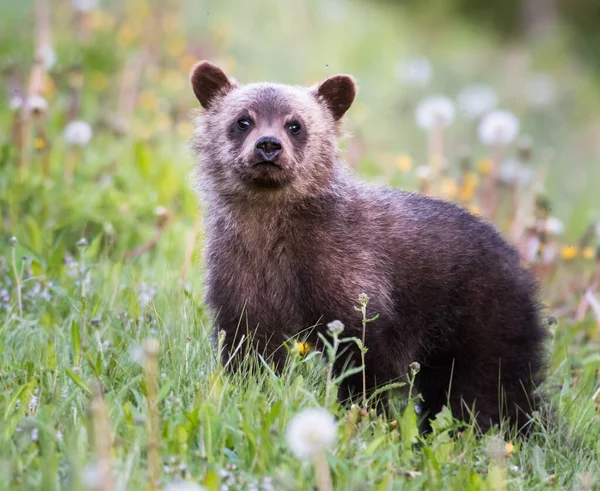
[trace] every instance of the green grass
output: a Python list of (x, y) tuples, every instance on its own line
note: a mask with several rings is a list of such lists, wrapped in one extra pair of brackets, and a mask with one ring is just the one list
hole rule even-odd
[[(516, 61), (523, 48), (499, 46), (474, 27), (435, 17), (413, 17), (396, 8), (356, 1), (348, 2), (342, 21), (319, 12), (321, 2), (212, 2), (171, 2), (163, 18), (173, 23), (160, 46), (160, 68), (150, 64), (143, 72), (130, 128), (122, 135), (113, 131), (123, 68), (148, 41), (141, 27), (148, 25), (143, 2), (107, 5), (115, 21), (97, 18), (87, 41), (76, 41), (68, 2), (55, 2), (52, 14), (58, 63), (51, 71), (52, 84), (46, 87), (49, 110), (36, 128), (45, 128), (47, 153), (33, 149), (26, 168), (17, 168), (17, 145), (10, 132), (14, 116), (3, 93), (0, 115), (0, 489), (85, 489), (84, 478), (96, 460), (91, 395), (100, 382), (112, 430), (112, 465), (118, 489), (147, 489), (148, 482), (147, 384), (138, 357), (139, 348), (148, 337), (159, 340), (160, 459), (163, 485), (181, 475), (210, 489), (310, 489), (314, 482), (312, 466), (293, 457), (285, 438), (286, 427), (299, 409), (324, 405), (328, 357), (314, 353), (302, 358), (294, 356), (284, 374), (278, 378), (259, 359), (236, 375), (224, 373), (209, 341), (212, 324), (202, 304), (201, 233), (195, 242), (186, 278), (181, 277), (198, 207), (191, 185), (192, 156), (187, 149), (189, 110), (197, 105), (187, 84), (188, 64), (202, 53), (224, 64), (241, 80), (271, 79), (306, 84), (337, 72), (355, 73), (361, 87), (360, 98), (347, 116), (355, 138), (343, 144), (350, 154), (353, 140), (364, 140), (366, 148), (357, 167), (365, 179), (382, 179), (404, 188), (416, 186), (415, 172), (400, 172), (393, 163), (398, 155), (410, 154), (417, 164), (425, 161), (426, 135), (414, 124), (413, 111), (419, 98), (439, 91), (453, 96), (466, 83), (486, 81), (498, 88), (504, 106), (520, 115), (525, 131), (535, 137), (536, 163), (546, 147), (555, 149), (547, 186), (554, 212), (567, 223), (564, 245), (571, 243), (600, 213), (596, 141), (587, 134), (598, 106), (598, 83), (570, 58), (562, 41), (530, 47), (531, 66), (523, 68)], [(569, 314), (560, 317), (549, 349), (550, 376), (545, 388), (558, 422), (549, 428), (536, 417), (531, 438), (523, 442), (496, 429), (479, 439), (472, 425), (457, 435), (459, 424), (446, 412), (438, 417), (431, 436), (417, 437), (414, 401), (399, 396), (390, 419), (356, 412), (332, 402), (329, 408), (340, 422), (338, 440), (328, 457), (335, 489), (596, 489), (600, 486), (599, 331), (591, 313), (580, 323)], [(1, 65), (25, 81), (31, 69), (33, 30), (29, 3), (0, 5), (7, 29), (0, 32)], [(544, 283), (544, 300), (554, 307), (576, 305), (595, 263), (581, 259), (559, 263), (559, 273)], [(80, 65), (84, 75), (78, 117), (94, 126), (92, 142), (76, 152), (66, 146), (62, 135), (76, 82), (72, 65)], [(408, 89), (394, 80), (395, 61), (418, 51), (432, 58), (437, 74), (429, 89)], [(531, 109), (519, 83), (540, 69), (556, 79), (559, 95), (548, 107)], [(450, 129), (448, 155), (454, 173), (458, 167), (458, 147), (465, 142), (472, 148), (475, 160), (487, 156), (471, 125), (461, 120)], [(164, 207), (170, 216), (155, 246), (133, 259), (126, 254), (151, 240), (157, 229), (156, 207)], [(64, 183), (63, 170), (70, 158), (76, 162), (74, 184)], [(15, 289), (17, 276), (22, 283), (22, 317)], [(50, 175), (41, 172), (46, 156), (50, 163)], [(86, 248), (76, 246), (83, 236), (90, 242)]]

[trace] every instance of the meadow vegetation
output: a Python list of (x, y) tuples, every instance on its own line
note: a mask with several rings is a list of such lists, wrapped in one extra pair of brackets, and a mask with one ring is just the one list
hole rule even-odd
[[(0, 65), (4, 89), (0, 101), (0, 489), (200, 489), (290, 490), (332, 487), (336, 489), (600, 489), (600, 178), (598, 124), (600, 84), (559, 37), (550, 42), (501, 44), (470, 24), (360, 0), (144, 1), (1, 2)], [(241, 373), (226, 374), (209, 340), (212, 323), (202, 303), (202, 227), (191, 175), (193, 157), (187, 145), (193, 131), (191, 109), (198, 107), (188, 83), (188, 72), (197, 59), (210, 59), (242, 82), (261, 80), (311, 84), (337, 72), (353, 73), (361, 87), (357, 101), (345, 118), (352, 137), (341, 143), (348, 162), (365, 179), (445, 197), (493, 220), (515, 244), (540, 281), (545, 323), (549, 330), (549, 379), (543, 389), (555, 414), (554, 425), (534, 413), (528, 441), (496, 427), (480, 438), (474, 425), (461, 426), (447, 410), (438, 415), (428, 436), (417, 433), (419, 394), (397, 398), (389, 417), (378, 416), (368, 403), (348, 408), (335, 401), (336, 381), (329, 369), (335, 346), (346, 341), (340, 326), (333, 326), (326, 353), (306, 352), (302, 343), (290, 345), (290, 363), (280, 377), (260, 358), (249, 360)], [(326, 408), (335, 419), (335, 431), (321, 412), (306, 414), (291, 427), (292, 418), (306, 408)], [(410, 390), (417, 365), (401, 382)], [(369, 313), (357, 297), (357, 320)]]

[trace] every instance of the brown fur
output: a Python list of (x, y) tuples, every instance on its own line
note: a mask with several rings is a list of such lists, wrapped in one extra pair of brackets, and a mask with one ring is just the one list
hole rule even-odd
[[(205, 110), (200, 114), (194, 143), (198, 154), (198, 184), (205, 207), (206, 233), (206, 301), (225, 334), (225, 363), (246, 331), (253, 334), (254, 347), (269, 354), (278, 364), (286, 353), (281, 347), (288, 337), (316, 325), (310, 337), (313, 343), (328, 322), (339, 318), (346, 326), (345, 335), (361, 336), (361, 316), (354, 308), (362, 292), (370, 296), (368, 313), (380, 317), (367, 326), (366, 370), (369, 389), (402, 378), (411, 362), (418, 361), (422, 367), (417, 381), (429, 414), (434, 415), (448, 399), (456, 416), (475, 405), (478, 421), (483, 430), (500, 421), (501, 414), (516, 421), (520, 412), (530, 412), (534, 387), (542, 381), (544, 331), (539, 322), (535, 284), (529, 272), (520, 267), (518, 255), (489, 224), (450, 203), (407, 192), (364, 184), (355, 179), (343, 163), (336, 143), (341, 131), (340, 119), (352, 103), (356, 90), (352, 78), (344, 75), (333, 77), (316, 87), (309, 88), (263, 83), (238, 87), (215, 66), (205, 62), (193, 69), (192, 86)], [(281, 153), (273, 163), (260, 163), (254, 144), (260, 136), (271, 136), (281, 142)], [(351, 377), (343, 387), (345, 394), (360, 391), (360, 379)], [(299, 135), (292, 134), (290, 122), (300, 122)], [(240, 129), (240, 118), (252, 122), (248, 129)], [(357, 351), (353, 353), (355, 364), (360, 365)]]

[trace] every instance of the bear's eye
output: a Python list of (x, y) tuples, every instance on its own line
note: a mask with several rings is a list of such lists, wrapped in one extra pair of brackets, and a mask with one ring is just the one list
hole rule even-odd
[(294, 135), (296, 135), (300, 132), (301, 128), (301, 127), (300, 123), (296, 121), (292, 121), (292, 122), (288, 124), (288, 128), (290, 132)]
[(251, 126), (251, 122), (249, 119), (245, 118), (240, 118), (237, 122), (238, 127), (242, 130), (246, 130)]

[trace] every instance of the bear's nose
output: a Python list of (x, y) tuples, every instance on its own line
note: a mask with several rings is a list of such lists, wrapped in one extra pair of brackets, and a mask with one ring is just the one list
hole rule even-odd
[(273, 136), (263, 136), (256, 141), (255, 148), (257, 152), (264, 161), (272, 161), (281, 153), (282, 147), (281, 141), (277, 138)]

